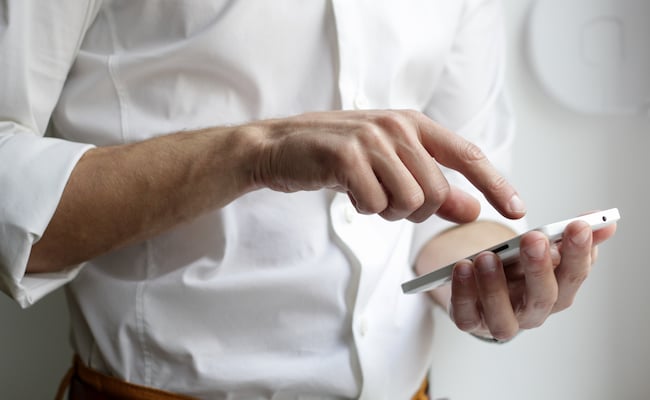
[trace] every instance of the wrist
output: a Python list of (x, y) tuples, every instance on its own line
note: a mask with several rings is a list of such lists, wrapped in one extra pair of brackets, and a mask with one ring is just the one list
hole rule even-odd
[(260, 127), (247, 125), (224, 128), (216, 128), (210, 129), (213, 153), (211, 157), (214, 162), (213, 167), (217, 174), (225, 174), (229, 176), (233, 190), (236, 194), (235, 197), (266, 186), (258, 178), (257, 173), (264, 158), (265, 147), (264, 129)]
[(240, 126), (235, 128), (237, 139), (243, 148), (242, 160), (244, 161), (240, 169), (245, 187), (250, 191), (265, 188), (276, 189), (271, 173), (274, 154), (274, 144), (278, 139), (273, 137), (275, 130), (273, 120), (267, 120)]

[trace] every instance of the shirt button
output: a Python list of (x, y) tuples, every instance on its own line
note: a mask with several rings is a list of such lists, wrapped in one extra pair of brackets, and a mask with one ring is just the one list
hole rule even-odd
[(344, 218), (347, 223), (352, 223), (355, 219), (357, 215), (357, 213), (354, 207), (350, 204), (348, 204), (344, 209)]
[(353, 103), (355, 108), (355, 109), (359, 110), (368, 109), (369, 107), (369, 102), (366, 96), (360, 93), (355, 98)]
[(362, 337), (366, 336), (366, 335), (368, 332), (368, 321), (366, 317), (362, 317), (360, 320), (359, 325), (359, 332)]

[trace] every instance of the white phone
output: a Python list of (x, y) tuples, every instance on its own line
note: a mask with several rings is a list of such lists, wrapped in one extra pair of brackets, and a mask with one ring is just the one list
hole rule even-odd
[[(562, 235), (566, 227), (572, 222), (580, 220), (585, 222), (592, 226), (592, 230), (597, 230), (615, 222), (621, 218), (617, 208), (612, 208), (607, 210), (595, 212), (581, 216), (557, 222), (539, 227), (533, 230), (543, 232), (549, 239), (550, 243), (556, 243), (561, 241)], [(431, 272), (406, 282), (402, 283), (402, 291), (407, 294), (412, 294), (436, 288), (451, 282), (451, 275), (455, 262), (444, 267)], [(519, 246), (523, 234), (514, 238), (491, 247), (465, 258), (472, 260), (481, 253), (485, 251), (489, 251), (495, 253), (502, 261), (504, 266), (512, 263), (518, 259), (520, 251)]]

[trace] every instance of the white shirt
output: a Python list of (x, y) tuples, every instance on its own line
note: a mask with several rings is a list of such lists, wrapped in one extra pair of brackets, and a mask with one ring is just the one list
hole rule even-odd
[[(74, 350), (92, 367), (135, 383), (208, 399), (409, 399), (429, 369), (433, 322), (427, 296), (403, 296), (399, 284), (413, 276), (411, 264), (422, 243), (451, 224), (434, 217), (425, 223), (387, 222), (378, 217), (358, 215), (345, 196), (325, 190), (290, 194), (261, 190), (245, 195), (228, 206), (151, 239), (111, 253), (58, 274), (24, 275), (30, 248), (44, 232), (77, 159), (90, 147), (139, 141), (172, 132), (329, 109), (415, 108), (477, 143), (503, 172), (507, 174), (513, 131), (509, 109), (503, 95), (503, 52), (498, 1), (393, 0), (161, 1), (112, 0), (43, 2), (11, 0), (0, 21), (0, 214), (0, 288), (24, 307), (68, 282)], [(476, 193), (459, 174), (448, 172), (449, 181)], [(482, 198), (484, 219), (502, 220)]]

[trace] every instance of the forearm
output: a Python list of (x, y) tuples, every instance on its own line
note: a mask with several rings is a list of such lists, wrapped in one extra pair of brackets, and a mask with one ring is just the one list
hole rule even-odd
[[(488, 221), (478, 221), (461, 225), (443, 232), (432, 239), (423, 246), (416, 260), (416, 271), (418, 275), (422, 275), (433, 270), (437, 269), (482, 250), (483, 249), (514, 237), (515, 233), (509, 228), (496, 222)], [(431, 297), (447, 311), (451, 294), (451, 287), (447, 285), (429, 292)]]
[(311, 113), (284, 119), (261, 121), (238, 127), (209, 129), (160, 137), (136, 144), (93, 149), (76, 164), (52, 219), (41, 238), (34, 246), (28, 265), (28, 272), (56, 271), (125, 245), (144, 239), (209, 210), (222, 207), (246, 192), (262, 186), (285, 192), (331, 188), (348, 193), (359, 212), (379, 215), (390, 220), (405, 218), (420, 222), (434, 213), (451, 221), (462, 223), (474, 220), (479, 212), (478, 202), (468, 194), (449, 186), (436, 162), (461, 172), (508, 218), (520, 218), (525, 211), (515, 190), (502, 178), (476, 146), (438, 125), (419, 112), (387, 111)]
[(173, 134), (133, 144), (92, 149), (85, 154), (73, 170), (56, 211), (41, 239), (33, 246), (27, 269), (29, 273), (55, 271), (86, 260), (114, 249), (149, 237), (210, 210), (224, 206), (239, 196), (253, 189), (252, 169), (254, 156), (253, 138), (240, 128), (220, 128)]

